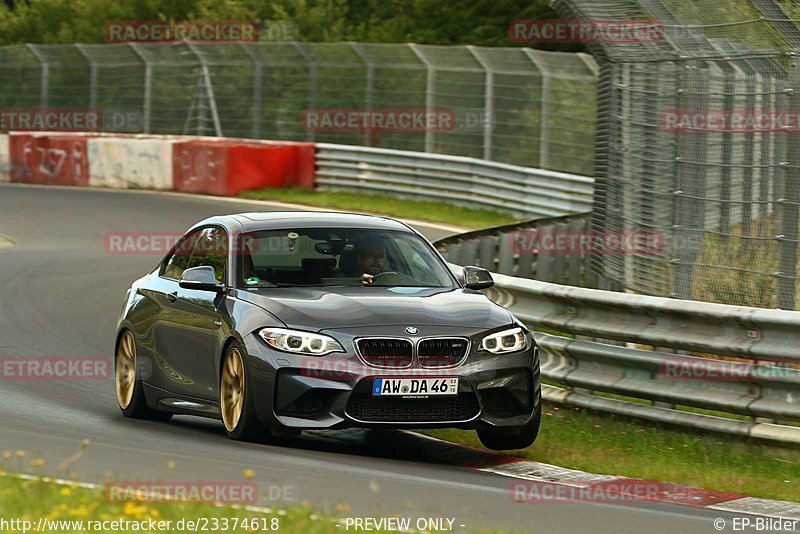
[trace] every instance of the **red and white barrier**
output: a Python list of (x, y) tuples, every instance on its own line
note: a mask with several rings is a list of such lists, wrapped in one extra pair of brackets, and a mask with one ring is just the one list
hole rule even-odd
[(13, 132), (0, 136), (0, 180), (21, 183), (165, 190), (172, 190), (230, 196), (249, 189), (290, 186), (313, 188), (315, 168), (315, 145), (311, 143), (277, 142), (188, 137), (36, 132)]
[(9, 141), (9, 135), (0, 133), (0, 182), (5, 182), (9, 181), (10, 164)]
[(31, 133), (19, 134), (11, 133), (9, 147), (11, 164), (9, 173), (11, 182), (45, 185), (58, 185), (85, 186), (89, 184), (87, 151), (87, 136), (64, 134)]
[(89, 185), (93, 186), (126, 189), (130, 188), (141, 189), (168, 190), (173, 188), (173, 139), (124, 138), (101, 137), (88, 140), (89, 164)]
[(314, 145), (307, 143), (244, 143), (236, 141), (194, 140), (175, 143), (174, 148), (173, 184), (176, 190), (227, 196), (235, 195), (241, 191), (266, 187), (277, 187), (290, 186), (313, 187), (314, 179)]

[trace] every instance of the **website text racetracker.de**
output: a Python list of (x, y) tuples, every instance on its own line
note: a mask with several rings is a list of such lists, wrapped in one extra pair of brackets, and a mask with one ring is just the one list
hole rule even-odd
[(676, 133), (712, 133), (716, 132), (747, 133), (771, 132), (780, 133), (795, 133), (800, 132), (800, 109), (783, 109), (709, 108), (703, 109), (673, 108), (660, 111), (660, 129), (665, 132)]
[(263, 532), (279, 531), (281, 526), (280, 518), (270, 517), (215, 517), (209, 518), (203, 517), (190, 519), (184, 518), (176, 520), (144, 519), (140, 520), (124, 519), (100, 520), (64, 520), (41, 517), (36, 520), (15, 518), (0, 518), (0, 532), (20, 532), (24, 533), (33, 532), (218, 532), (222, 531)]
[(71, 132), (96, 131), (102, 126), (102, 115), (99, 110), (89, 109), (48, 109), (30, 108), (28, 109), (0, 109), (0, 131), (67, 131)]

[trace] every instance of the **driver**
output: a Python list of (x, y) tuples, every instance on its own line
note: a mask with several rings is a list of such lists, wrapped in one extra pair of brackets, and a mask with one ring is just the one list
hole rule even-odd
[(387, 266), (386, 251), (382, 240), (375, 238), (369, 238), (357, 245), (356, 254), (356, 264), (359, 272), (374, 276), (385, 271)]

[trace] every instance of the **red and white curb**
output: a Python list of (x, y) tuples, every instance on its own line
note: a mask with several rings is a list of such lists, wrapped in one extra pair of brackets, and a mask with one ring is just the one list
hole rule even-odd
[[(593, 496), (585, 502), (655, 502), (686, 506), (791, 520), (800, 520), (800, 503), (752, 497), (739, 494), (721, 492), (666, 482), (649, 481), (613, 475), (596, 474), (489, 452), (475, 448), (456, 445), (432, 437), (415, 435), (436, 442), (443, 448), (442, 453), (457, 458), (456, 463), (461, 466), (518, 480), (580, 488), (572, 494)], [(509, 488), (509, 498), (514, 498), (515, 486), (512, 482)], [(526, 486), (523, 482), (518, 489), (524, 494)], [(461, 454), (454, 454), (454, 448), (462, 449)], [(642, 488), (646, 488), (646, 496), (642, 496)]]

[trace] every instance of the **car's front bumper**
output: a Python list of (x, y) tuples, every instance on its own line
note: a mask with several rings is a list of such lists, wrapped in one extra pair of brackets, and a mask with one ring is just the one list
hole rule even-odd
[[(381, 369), (366, 365), (351, 349), (347, 354), (337, 353), (322, 357), (304, 357), (277, 351), (267, 346), (254, 336), (245, 339), (250, 360), (251, 378), (259, 418), (267, 425), (301, 429), (334, 429), (350, 427), (390, 427), (425, 428), (448, 427), (470, 429), (481, 427), (520, 427), (533, 417), (541, 397), (538, 355), (533, 345), (520, 352), (502, 355), (470, 352), (462, 364), (455, 367), (438, 369)], [(402, 378), (459, 377), (459, 390), (457, 396), (431, 396), (427, 398), (375, 397), (371, 393), (374, 378)]]

